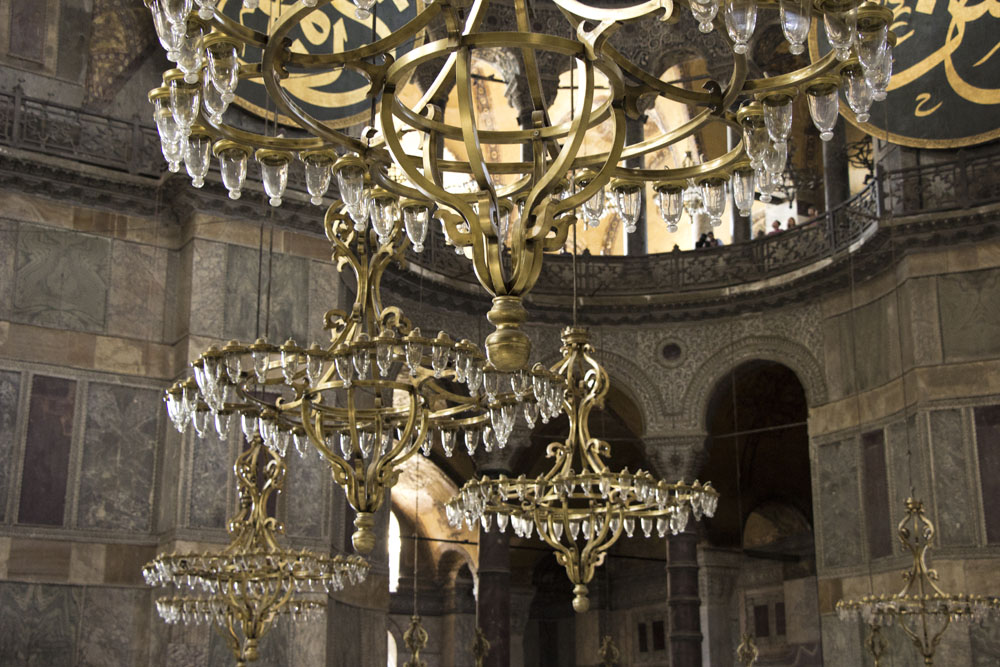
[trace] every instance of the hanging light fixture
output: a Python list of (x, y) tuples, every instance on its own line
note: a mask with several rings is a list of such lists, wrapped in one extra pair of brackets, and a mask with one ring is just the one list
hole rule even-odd
[(310, 619), (322, 613), (328, 594), (362, 582), (368, 573), (369, 565), (359, 556), (331, 556), (287, 548), (278, 540), (283, 528), (276, 518), (268, 513), (268, 503), (282, 490), (287, 469), (280, 456), (265, 447), (259, 436), (253, 436), (236, 461), (235, 470), (241, 509), (227, 524), (232, 540), (225, 549), (198, 553), (162, 554), (144, 567), (143, 575), (147, 585), (173, 589), (177, 593), (159, 598), (156, 603), (159, 614), (169, 624), (214, 625), (226, 640), (240, 667), (259, 658), (259, 641), (279, 619)]
[[(346, 159), (332, 164), (344, 203), (359, 226), (367, 219), (373, 189), (396, 196), (415, 250), (419, 250), (431, 220), (439, 220), (451, 245), (471, 258), (477, 278), (494, 299), (488, 317), (497, 329), (486, 338), (486, 356), (499, 372), (527, 369), (531, 343), (520, 327), (527, 316), (521, 301), (538, 280), (544, 253), (561, 249), (579, 209), (593, 227), (609, 198), (628, 229), (635, 229), (647, 184), (686, 183), (682, 200), (690, 214), (707, 202), (712, 221), (718, 223), (729, 180), (742, 168), (738, 205), (750, 205), (746, 186), (754, 179), (764, 202), (780, 184), (793, 99), (822, 77), (835, 77), (859, 120), (888, 88), (893, 38), (885, 9), (876, 5), (788, 0), (769, 4), (744, 0), (687, 0), (702, 32), (713, 32), (716, 15), (722, 10), (723, 36), (732, 46), (732, 77), (697, 92), (663, 82), (611, 46), (610, 36), (627, 23), (656, 15), (662, 30), (674, 30), (681, 6), (654, 0), (608, 9), (570, 0), (554, 0), (567, 22), (569, 38), (539, 33), (532, 24), (527, 0), (514, 0), (515, 30), (489, 31), (491, 2), (481, 0), (466, 8), (448, 2), (426, 2), (409, 22), (387, 35), (376, 34), (374, 22), (370, 42), (341, 50), (305, 52), (291, 45), (291, 35), (333, 0), (304, 0), (271, 16), (265, 32), (249, 29), (223, 13), (213, 0), (147, 0), (161, 45), (178, 68), (164, 73), (163, 86), (152, 93), (165, 158), (174, 171), (193, 127), (203, 127), (214, 142), (229, 141), (247, 148), (218, 150), (233, 197), (241, 191), (242, 154), (256, 156), (271, 204), (281, 204), (290, 166), (303, 163), (313, 202), (319, 203), (329, 182), (321, 173), (330, 163), (314, 151), (335, 151)], [(515, 131), (477, 128), (472, 66), (476, 51), (498, 47), (523, 52), (524, 77), (531, 94), (530, 126)], [(381, 101), (369, 132), (360, 138), (332, 128), (295, 101), (289, 86), (303, 77), (349, 71), (369, 81), (368, 99)], [(811, 64), (785, 75), (750, 79), (745, 54), (763, 12), (776, 12), (792, 53), (801, 52), (813, 17), (824, 21), (834, 50)], [(652, 154), (707, 128), (743, 128), (744, 142), (689, 168), (653, 169), (621, 166), (625, 160)], [(226, 121), (225, 114), (242, 78), (261, 82), (276, 113), (302, 130), (281, 138), (256, 134)], [(577, 83), (571, 95), (576, 113), (568, 122), (553, 122), (548, 115), (537, 62), (552, 53), (570, 59)], [(637, 117), (641, 104), (662, 98), (691, 108), (689, 123), (625, 146), (625, 115)], [(400, 93), (418, 67), (439, 58), (445, 65), (417, 103)], [(611, 145), (604, 153), (582, 153), (585, 134), (605, 123), (610, 127)], [(452, 124), (428, 102), (454, 85), (460, 122)], [(514, 161), (487, 159), (482, 144), (530, 148), (531, 159)], [(655, 187), (668, 229), (677, 226), (674, 188)], [(400, 55), (395, 48), (423, 36), (432, 21), (447, 26), (447, 34)], [(463, 143), (463, 159), (440, 159), (436, 148), (443, 139)], [(373, 18), (377, 0), (355, 0), (357, 17)], [(191, 178), (199, 184), (203, 141), (198, 138)], [(756, 173), (752, 180), (741, 166), (748, 160)], [(243, 0), (245, 9), (258, 9), (258, 0)], [(598, 79), (608, 95), (595, 98)], [(457, 178), (470, 187), (449, 186)], [(733, 111), (744, 102), (751, 111)]]
[(756, 645), (754, 636), (749, 633), (744, 633), (741, 638), (741, 642), (736, 651), (737, 660), (745, 667), (753, 667), (757, 663), (759, 656), (759, 651)]
[(1000, 598), (975, 594), (947, 593), (938, 585), (939, 574), (927, 564), (927, 556), (936, 532), (933, 523), (925, 516), (923, 502), (907, 497), (905, 515), (898, 525), (897, 534), (902, 545), (912, 556), (913, 564), (909, 571), (903, 571), (904, 587), (897, 593), (865, 596), (858, 600), (839, 600), (836, 607), (840, 620), (860, 618), (869, 626), (882, 628), (896, 625), (902, 629), (915, 645), (926, 665), (933, 665), (935, 653), (942, 637), (951, 624), (959, 621), (979, 623), (1000, 618)]
[[(398, 207), (376, 203), (373, 226), (360, 225), (349, 204), (331, 206), (326, 219), (326, 232), (333, 246), (333, 261), (353, 272), (357, 288), (351, 311), (329, 310), (323, 323), (330, 335), (329, 344), (300, 347), (292, 339), (278, 345), (261, 338), (250, 344), (231, 341), (221, 348), (211, 347), (191, 364), (192, 376), (176, 383), (164, 396), (172, 422), (181, 433), (190, 425), (201, 438), (213, 430), (223, 439), (237, 423), (247, 439), (259, 437), (268, 450), (282, 458), (293, 447), (301, 457), (314, 449), (329, 466), (335, 482), (344, 489), (349, 503), (357, 512), (353, 545), (361, 554), (375, 547), (374, 514), (383, 504), (386, 492), (397, 480), (400, 465), (419, 450), (426, 456), (437, 446), (449, 457), (460, 442), (473, 454), (480, 445), (488, 450), (505, 447), (518, 419), (524, 419), (530, 428), (538, 418), (547, 421), (561, 412), (564, 389), (561, 378), (540, 366), (510, 374), (498, 372), (470, 340), (456, 341), (443, 332), (432, 338), (423, 336), (397, 307), (384, 307), (379, 290), (383, 273), (391, 262), (400, 261), (413, 233), (413, 224), (405, 222), (409, 203), (401, 202)], [(445, 380), (464, 383), (467, 394), (457, 395)], [(342, 191), (351, 192), (348, 173)], [(358, 194), (355, 205), (369, 195)]]
[(609, 443), (590, 436), (589, 419), (592, 408), (602, 406), (609, 384), (608, 375), (596, 360), (585, 329), (571, 326), (563, 331), (562, 360), (551, 369), (566, 380), (565, 410), (569, 418), (569, 433), (564, 441), (549, 444), (546, 455), (554, 460), (552, 467), (542, 477), (486, 478), (468, 481), (446, 505), (448, 521), (457, 528), (464, 522), (470, 529), (480, 523), (484, 530), (512, 528), (517, 537), (528, 538), (537, 533), (554, 551), (574, 586), (573, 608), (580, 613), (589, 610), (588, 585), (609, 548), (625, 533), (631, 538), (639, 529), (648, 538), (655, 532), (661, 537), (684, 531), (690, 517), (713, 516), (719, 497), (710, 484), (667, 483), (644, 471), (611, 471), (603, 460), (611, 455)]

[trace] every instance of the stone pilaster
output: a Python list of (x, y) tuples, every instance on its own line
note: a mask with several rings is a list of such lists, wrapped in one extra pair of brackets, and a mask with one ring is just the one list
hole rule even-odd
[(735, 593), (739, 577), (741, 556), (737, 551), (711, 548), (700, 544), (698, 549), (699, 581), (699, 595), (701, 599), (700, 621), (703, 634), (702, 653), (703, 664), (715, 667), (733, 667), (735, 650), (738, 639), (738, 611)]
[(702, 647), (701, 616), (699, 592), (699, 575), (697, 537), (693, 532), (685, 532), (669, 538), (667, 548), (669, 627), (669, 649), (672, 665), (687, 667), (702, 667)]
[[(490, 652), (485, 662), (486, 667), (510, 667), (511, 615), (509, 532), (500, 532), (494, 524), (489, 532), (480, 527), (478, 538), (478, 585), (477, 614), (478, 622), (490, 644)], [(528, 443), (530, 433), (524, 428), (516, 428), (511, 435), (507, 447), (489, 452), (480, 449), (473, 457), (479, 475), (494, 477), (504, 474), (509, 475), (512, 468), (512, 460), (517, 450)]]
[[(648, 253), (647, 224), (648, 208), (644, 192), (640, 202), (641, 210), (639, 218), (636, 224), (636, 231), (631, 234), (624, 233), (626, 254), (630, 256), (639, 255), (645, 255)], [(646, 120), (646, 116), (641, 116), (637, 119), (626, 118), (626, 133), (625, 142), (626, 146), (642, 142), (644, 138), (644, 125)], [(644, 164), (643, 156), (625, 160), (625, 166), (631, 168), (642, 168)]]

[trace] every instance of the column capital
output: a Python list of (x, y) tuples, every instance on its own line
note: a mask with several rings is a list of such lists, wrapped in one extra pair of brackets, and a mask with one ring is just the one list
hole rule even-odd
[(656, 435), (643, 438), (646, 456), (658, 477), (669, 481), (680, 479), (692, 482), (707, 460), (707, 453), (705, 449), (705, 434), (689, 434), (685, 435)]

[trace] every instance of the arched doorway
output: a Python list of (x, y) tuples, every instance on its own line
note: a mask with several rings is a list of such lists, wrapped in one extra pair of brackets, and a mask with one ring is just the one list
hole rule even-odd
[(741, 633), (754, 634), (764, 664), (804, 667), (822, 664), (817, 593), (806, 394), (799, 380), (787, 366), (771, 361), (753, 360), (741, 364), (717, 383), (707, 406), (707, 460), (698, 477), (710, 480), (723, 496), (715, 517), (705, 522), (707, 544), (704, 548), (705, 576), (709, 578), (708, 599), (703, 600), (706, 664), (731, 665)]

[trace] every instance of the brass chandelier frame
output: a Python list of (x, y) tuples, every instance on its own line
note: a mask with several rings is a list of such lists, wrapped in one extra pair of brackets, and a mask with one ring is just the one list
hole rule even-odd
[(574, 587), (573, 608), (581, 614), (589, 609), (588, 585), (608, 552), (624, 533), (631, 537), (638, 525), (648, 538), (654, 529), (662, 537), (684, 531), (692, 513), (696, 520), (714, 514), (719, 494), (708, 484), (660, 481), (647, 471), (611, 471), (603, 460), (611, 455), (610, 444), (592, 436), (588, 427), (591, 410), (602, 407), (609, 385), (608, 375), (596, 359), (585, 328), (569, 327), (563, 331), (562, 359), (551, 369), (565, 379), (567, 390), (564, 409), (570, 422), (566, 440), (549, 443), (545, 454), (554, 461), (545, 475), (535, 478), (501, 476), (468, 481), (446, 505), (448, 521), (456, 527), (465, 522), (470, 528), (479, 523), (488, 531), (495, 524), (503, 532), (509, 524), (519, 537), (527, 538), (536, 532), (552, 549)]
[[(334, 481), (344, 489), (348, 502), (357, 512), (353, 545), (359, 553), (369, 553), (375, 545), (374, 514), (384, 503), (386, 491), (396, 483), (402, 463), (421, 450), (427, 456), (436, 445), (449, 457), (462, 439), (471, 455), (481, 443), (487, 450), (505, 446), (520, 412), (528, 425), (554, 417), (562, 410), (563, 379), (539, 365), (530, 371), (502, 374), (486, 362), (483, 354), (470, 340), (455, 341), (442, 331), (436, 338), (424, 338), (398, 307), (382, 305), (380, 290), (382, 276), (391, 262), (402, 262), (408, 239), (398, 218), (388, 229), (359, 231), (337, 203), (328, 210), (325, 224), (335, 263), (353, 273), (357, 288), (351, 312), (334, 309), (324, 315), (324, 328), (330, 333), (330, 344), (302, 348), (290, 340), (279, 346), (260, 339), (249, 345), (232, 340), (221, 349), (210, 347), (192, 365), (193, 376), (179, 381), (165, 393), (168, 411), (176, 427), (183, 432), (191, 422), (199, 435), (204, 435), (212, 419), (220, 437), (226, 436), (236, 415), (247, 439), (258, 437), (281, 458), (292, 444), (301, 456), (313, 448), (330, 467)], [(462, 381), (468, 393), (459, 393)]]
[(278, 537), (284, 530), (282, 525), (268, 510), (268, 505), (282, 490), (288, 470), (280, 456), (265, 447), (260, 437), (252, 437), (234, 465), (239, 497), (239, 511), (228, 521), (228, 530), (232, 537), (230, 544), (222, 550), (180, 554), (161, 554), (143, 568), (143, 575), (147, 585), (174, 588), (179, 594), (157, 598), (159, 614), (170, 624), (211, 624), (223, 636), (240, 667), (259, 658), (259, 642), (279, 618), (312, 618), (325, 608), (327, 593), (364, 582), (369, 564), (359, 556), (324, 555), (305, 550), (294, 550), (282, 545)]
[(944, 634), (954, 621), (979, 622), (1000, 617), (1000, 597), (961, 593), (947, 593), (938, 585), (939, 577), (937, 571), (928, 565), (927, 554), (933, 542), (936, 531), (933, 523), (926, 517), (923, 503), (911, 497), (906, 499), (906, 513), (897, 526), (897, 538), (913, 559), (912, 568), (902, 573), (905, 585), (898, 593), (891, 595), (882, 594), (865, 596), (857, 600), (839, 600), (836, 609), (841, 620), (860, 617), (871, 629), (866, 645), (878, 664), (886, 650), (886, 643), (881, 636), (882, 629), (897, 624), (918, 649), (925, 665), (933, 665), (937, 649)]
[[(291, 50), (289, 36), (304, 20), (333, 0), (301, 0), (272, 19), (266, 34), (245, 27), (218, 11), (213, 0), (198, 0), (199, 12), (185, 19), (183, 8), (193, 9), (192, 0), (147, 0), (165, 45), (175, 47), (180, 68), (164, 73), (164, 86), (151, 92), (158, 120), (168, 111), (186, 138), (193, 128), (216, 143), (225, 174), (233, 175), (232, 160), (245, 160), (255, 156), (265, 169), (264, 182), (274, 204), (280, 203), (285, 184), (273, 174), (286, 169), (298, 153), (308, 170), (330, 165), (331, 160), (317, 160), (317, 152), (345, 151), (355, 155), (375, 187), (398, 201), (422, 202), (429, 210), (435, 207), (450, 244), (468, 250), (479, 282), (495, 299), (488, 316), (497, 329), (486, 340), (487, 357), (499, 371), (510, 372), (527, 367), (531, 343), (519, 326), (527, 316), (521, 301), (539, 278), (544, 253), (562, 248), (579, 207), (602, 200), (607, 186), (628, 226), (634, 226), (644, 183), (654, 184), (663, 217), (677, 221), (684, 189), (704, 188), (706, 209), (717, 217), (725, 207), (726, 185), (731, 177), (741, 211), (753, 201), (754, 170), (768, 183), (785, 167), (792, 101), (801, 92), (823, 102), (813, 120), (829, 134), (830, 112), (835, 121), (838, 84), (857, 113), (866, 114), (876, 84), (865, 84), (867, 73), (892, 56), (887, 34), (892, 12), (868, 2), (859, 9), (856, 0), (805, 0), (799, 4), (800, 23), (833, 18), (850, 32), (848, 43), (795, 72), (757, 79), (749, 78), (745, 50), (759, 9), (778, 9), (777, 0), (741, 0), (740, 13), (720, 12), (718, 0), (650, 0), (615, 9), (590, 6), (578, 0), (553, 0), (575, 35), (571, 39), (533, 31), (527, 0), (513, 0), (517, 32), (492, 32), (482, 29), (491, 2), (440, 0), (418, 7), (414, 19), (382, 38), (373, 33), (370, 44), (340, 52), (308, 53)], [(717, 27), (734, 48), (731, 78), (726, 83), (709, 82), (703, 91), (692, 91), (660, 80), (629, 60), (609, 43), (612, 35), (626, 22), (655, 16), (668, 30), (685, 4), (699, 17), (703, 32)], [(489, 130), (478, 127), (472, 87), (472, 59), (479, 49), (506, 48), (520, 57), (532, 104), (530, 126), (516, 130)], [(358, 138), (333, 128), (301, 108), (284, 84), (291, 76), (350, 69), (367, 78), (374, 126)], [(260, 79), (278, 115), (290, 119), (309, 136), (279, 137), (250, 132), (222, 122), (215, 98), (216, 88), (231, 96), (239, 79)], [(736, 129), (744, 139), (733, 148), (698, 165), (659, 169), (626, 167), (620, 163), (665, 149), (713, 124)], [(563, 123), (550, 122), (537, 61), (544, 52), (571, 58), (580, 73), (574, 117)], [(689, 121), (658, 136), (625, 146), (625, 118), (638, 116), (643, 103), (661, 98), (694, 108)], [(408, 107), (398, 95), (417, 67), (441, 59), (446, 64), (415, 106)], [(444, 123), (442, 111), (431, 104), (453, 79), (456, 87), (460, 124)], [(601, 153), (583, 154), (584, 135), (607, 121), (612, 125), (611, 148)], [(488, 161), (483, 144), (531, 147), (531, 159)], [(443, 160), (437, 149), (443, 138), (462, 142), (466, 159)], [(474, 192), (455, 192), (444, 184), (448, 173), (472, 178)], [(205, 118), (197, 99), (199, 86), (211, 81), (205, 89), (215, 110)], [(595, 83), (598, 73), (607, 81), (608, 97), (595, 106)], [(198, 144), (193, 176), (198, 184), (203, 167), (203, 142)], [(236, 61), (249, 47), (261, 50), (259, 62)], [(404, 148), (404, 134), (420, 137), (419, 153)], [(442, 26), (443, 37), (419, 42), (431, 26)], [(319, 181), (309, 190), (317, 202), (327, 188)], [(411, 42), (418, 45), (396, 59), (395, 49)], [(173, 22), (166, 34), (160, 28), (166, 12)], [(755, 104), (736, 112), (738, 102), (756, 100)], [(197, 47), (203, 43), (207, 54), (199, 62)], [(762, 199), (771, 191), (762, 183)]]

